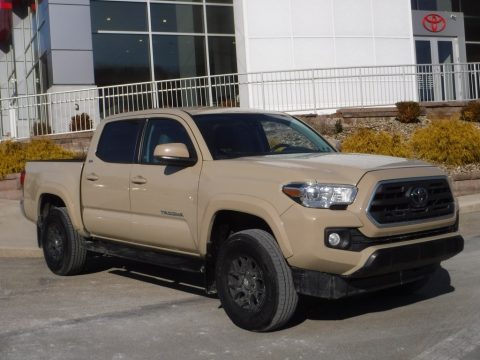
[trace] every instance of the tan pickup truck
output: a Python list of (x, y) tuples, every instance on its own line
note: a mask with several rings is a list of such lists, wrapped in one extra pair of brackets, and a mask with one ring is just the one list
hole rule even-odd
[(273, 330), (286, 324), (296, 309), (299, 294), (332, 299), (393, 287), (405, 292), (414, 291), (423, 285), (442, 262), (463, 250), (463, 239), (458, 230), (458, 208), (447, 177), (438, 168), (422, 162), (393, 157), (338, 153), (316, 132), (290, 115), (242, 110), (183, 110), (165, 109), (121, 114), (101, 122), (94, 134), (85, 162), (28, 162), (26, 169), (23, 206), (26, 217), (37, 224), (39, 245), (43, 250), (47, 265), (57, 275), (71, 275), (82, 272), (89, 252), (102, 253), (205, 274), (207, 292), (217, 293), (227, 314), (235, 324), (245, 329), (260, 331)]

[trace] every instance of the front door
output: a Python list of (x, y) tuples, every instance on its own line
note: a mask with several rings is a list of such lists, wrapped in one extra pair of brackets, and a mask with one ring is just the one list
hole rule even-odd
[(191, 132), (186, 124), (179, 118), (164, 118), (148, 119), (141, 148), (140, 162), (132, 166), (130, 181), (130, 189), (132, 230), (136, 240), (144, 244), (170, 250), (193, 254), (197, 253), (196, 237), (197, 229), (197, 197), (199, 180), (201, 168), (201, 160), (191, 167), (169, 166), (160, 164), (158, 159), (153, 156), (155, 145), (170, 143), (184, 143), (189, 150), (191, 157), (195, 157), (199, 153), (193, 144)]
[(460, 98), (460, 91), (461, 87), (459, 74), (455, 71), (455, 63), (459, 63), (457, 38), (427, 37), (416, 37), (415, 42), (418, 76), (418, 89), (420, 101), (452, 101)]

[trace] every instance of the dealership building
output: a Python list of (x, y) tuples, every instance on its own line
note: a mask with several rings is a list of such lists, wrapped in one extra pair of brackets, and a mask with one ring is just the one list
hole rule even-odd
[[(391, 72), (406, 77), (414, 66), (417, 72), (410, 88), (403, 90), (403, 94), (413, 100), (458, 100), (478, 97), (478, 88), (472, 93), (478, 73), (465, 84), (458, 74), (471, 67), (456, 71), (453, 64), (480, 64), (480, 2), (476, 0), (168, 0), (0, 0), (0, 99), (13, 99), (17, 97), (119, 85), (203, 77), (209, 78), (224, 74), (263, 74), (262, 79), (268, 78), (268, 74), (289, 74), (298, 80), (302, 70), (336, 71), (337, 77), (349, 78), (350, 74), (370, 74), (386, 76)], [(241, 87), (232, 99), (221, 98), (245, 106), (252, 106), (257, 89), (253, 86)], [(9, 105), (2, 103), (2, 131), (13, 133), (12, 111), (5, 111)], [(318, 81), (327, 77), (320, 72), (313, 79), (311, 91), (327, 93), (334, 84), (325, 82), (320, 90)], [(441, 84), (436, 86), (431, 67), (420, 68), (420, 64), (439, 64)], [(376, 89), (368, 93), (370, 97), (381, 96), (384, 91)], [(333, 103), (322, 108), (337, 108), (340, 103)], [(263, 88), (264, 104), (270, 101)], [(26, 117), (20, 112), (15, 115), (16, 120)], [(281, 97), (281, 90), (269, 97)], [(338, 96), (339, 79), (335, 83)]]

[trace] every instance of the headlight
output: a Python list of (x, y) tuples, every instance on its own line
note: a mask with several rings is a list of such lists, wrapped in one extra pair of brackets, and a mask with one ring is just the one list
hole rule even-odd
[(282, 191), (291, 198), (305, 207), (318, 208), (329, 208), (336, 205), (350, 205), (354, 200), (357, 193), (357, 187), (350, 185), (323, 184), (291, 183), (283, 186)]

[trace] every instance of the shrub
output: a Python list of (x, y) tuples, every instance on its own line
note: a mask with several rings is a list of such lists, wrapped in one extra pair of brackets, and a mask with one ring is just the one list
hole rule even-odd
[(72, 159), (78, 157), (75, 153), (66, 150), (52, 142), (51, 140), (42, 139), (40, 140), (33, 140), (28, 143), (24, 143), (9, 141), (7, 141), (0, 143), (0, 179), (4, 178), (8, 174), (20, 172), (24, 169), (26, 160), (44, 160), (67, 159)]
[(480, 101), (471, 101), (466, 105), (462, 107), (460, 114), (460, 119), (465, 121), (476, 122), (480, 122)]
[(72, 117), (71, 119), (70, 126), (69, 124), (70, 131), (76, 131), (89, 130), (93, 128), (93, 122), (90, 117), (87, 113), (81, 113), (83, 114), (78, 114)]
[(472, 124), (458, 120), (439, 120), (433, 122), (426, 127), (416, 130), (412, 137), (410, 144), (416, 156), (425, 160), (448, 165), (463, 165), (480, 161), (480, 130)]
[(37, 136), (42, 135), (52, 134), (52, 130), (50, 124), (49, 124), (46, 122), (45, 122), (38, 121), (33, 124), (32, 133), (33, 131), (33, 136)]
[(338, 134), (343, 132), (343, 127), (342, 122), (339, 118), (337, 121), (336, 119), (335, 126), (335, 133)]
[(377, 132), (371, 129), (363, 128), (358, 130), (353, 134), (347, 137), (342, 144), (342, 152), (351, 152), (386, 155), (404, 157), (409, 157), (412, 155), (407, 143), (405, 141), (402, 136), (395, 134), (390, 134), (384, 131)]
[(421, 114), (421, 109), (419, 103), (410, 101), (403, 102), (397, 102), (396, 105), (398, 113), (397, 116), (397, 120), (403, 123), (413, 123), (418, 122), (418, 118)]

